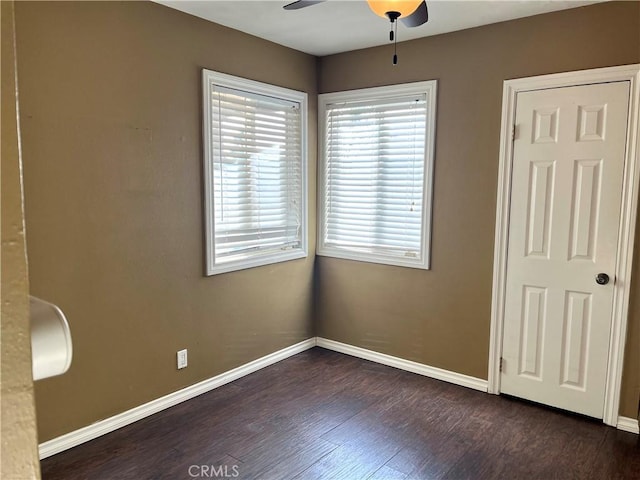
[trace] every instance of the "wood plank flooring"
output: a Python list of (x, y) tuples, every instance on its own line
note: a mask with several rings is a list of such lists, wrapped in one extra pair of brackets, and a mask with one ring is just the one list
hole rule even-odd
[(640, 479), (640, 443), (637, 435), (622, 432), (593, 420), (502, 396), (493, 396), (319, 348), (314, 348), (112, 433), (42, 461), (42, 476), (44, 480), (67, 479), (115, 480), (208, 478), (329, 480), (476, 479)]

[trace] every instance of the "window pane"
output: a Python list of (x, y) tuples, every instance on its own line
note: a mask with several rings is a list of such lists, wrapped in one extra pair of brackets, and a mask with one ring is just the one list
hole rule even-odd
[[(356, 257), (346, 257), (367, 260), (369, 254), (376, 262), (397, 264), (411, 262), (426, 269), (425, 248), (425, 181), (427, 161), (427, 141), (429, 130), (433, 128), (428, 118), (431, 110), (426, 93), (411, 93), (406, 95), (376, 96), (363, 95), (352, 100), (344, 98), (352, 92), (343, 92), (332, 102), (332, 94), (322, 95), (326, 100), (320, 104), (324, 111), (324, 148), (322, 189), (320, 254), (339, 256), (339, 252), (352, 252)], [(400, 263), (380, 261), (384, 258), (401, 259)]]
[(211, 81), (207, 95), (208, 133), (207, 158), (211, 185), (210, 200), (213, 239), (208, 263), (218, 266), (256, 258), (276, 255), (292, 249), (304, 249), (304, 212), (302, 108), (301, 102), (224, 86)]

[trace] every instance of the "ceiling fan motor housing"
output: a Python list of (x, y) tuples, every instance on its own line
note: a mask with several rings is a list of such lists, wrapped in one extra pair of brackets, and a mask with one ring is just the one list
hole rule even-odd
[(394, 11), (387, 11), (385, 15), (392, 22), (390, 23), (394, 23), (401, 15), (400, 12)]

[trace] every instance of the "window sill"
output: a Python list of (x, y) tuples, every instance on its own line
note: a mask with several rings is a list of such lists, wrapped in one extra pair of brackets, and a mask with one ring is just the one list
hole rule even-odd
[(329, 247), (319, 247), (315, 253), (319, 256), (337, 258), (358, 261), (362, 262), (380, 264), (410, 268), (429, 270), (430, 268), (428, 260), (425, 258), (420, 259), (391, 256), (379, 254), (373, 254), (342, 249)]
[(258, 257), (233, 261), (217, 264), (207, 264), (206, 275), (211, 276), (229, 272), (247, 269), (267, 265), (274, 264), (307, 257), (308, 255), (306, 249), (296, 249), (280, 253), (275, 253)]

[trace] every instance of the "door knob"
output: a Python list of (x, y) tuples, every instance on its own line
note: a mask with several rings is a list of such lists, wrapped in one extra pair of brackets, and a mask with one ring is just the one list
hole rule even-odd
[(609, 283), (609, 276), (605, 273), (598, 273), (595, 278), (597, 284), (601, 285), (605, 285)]

